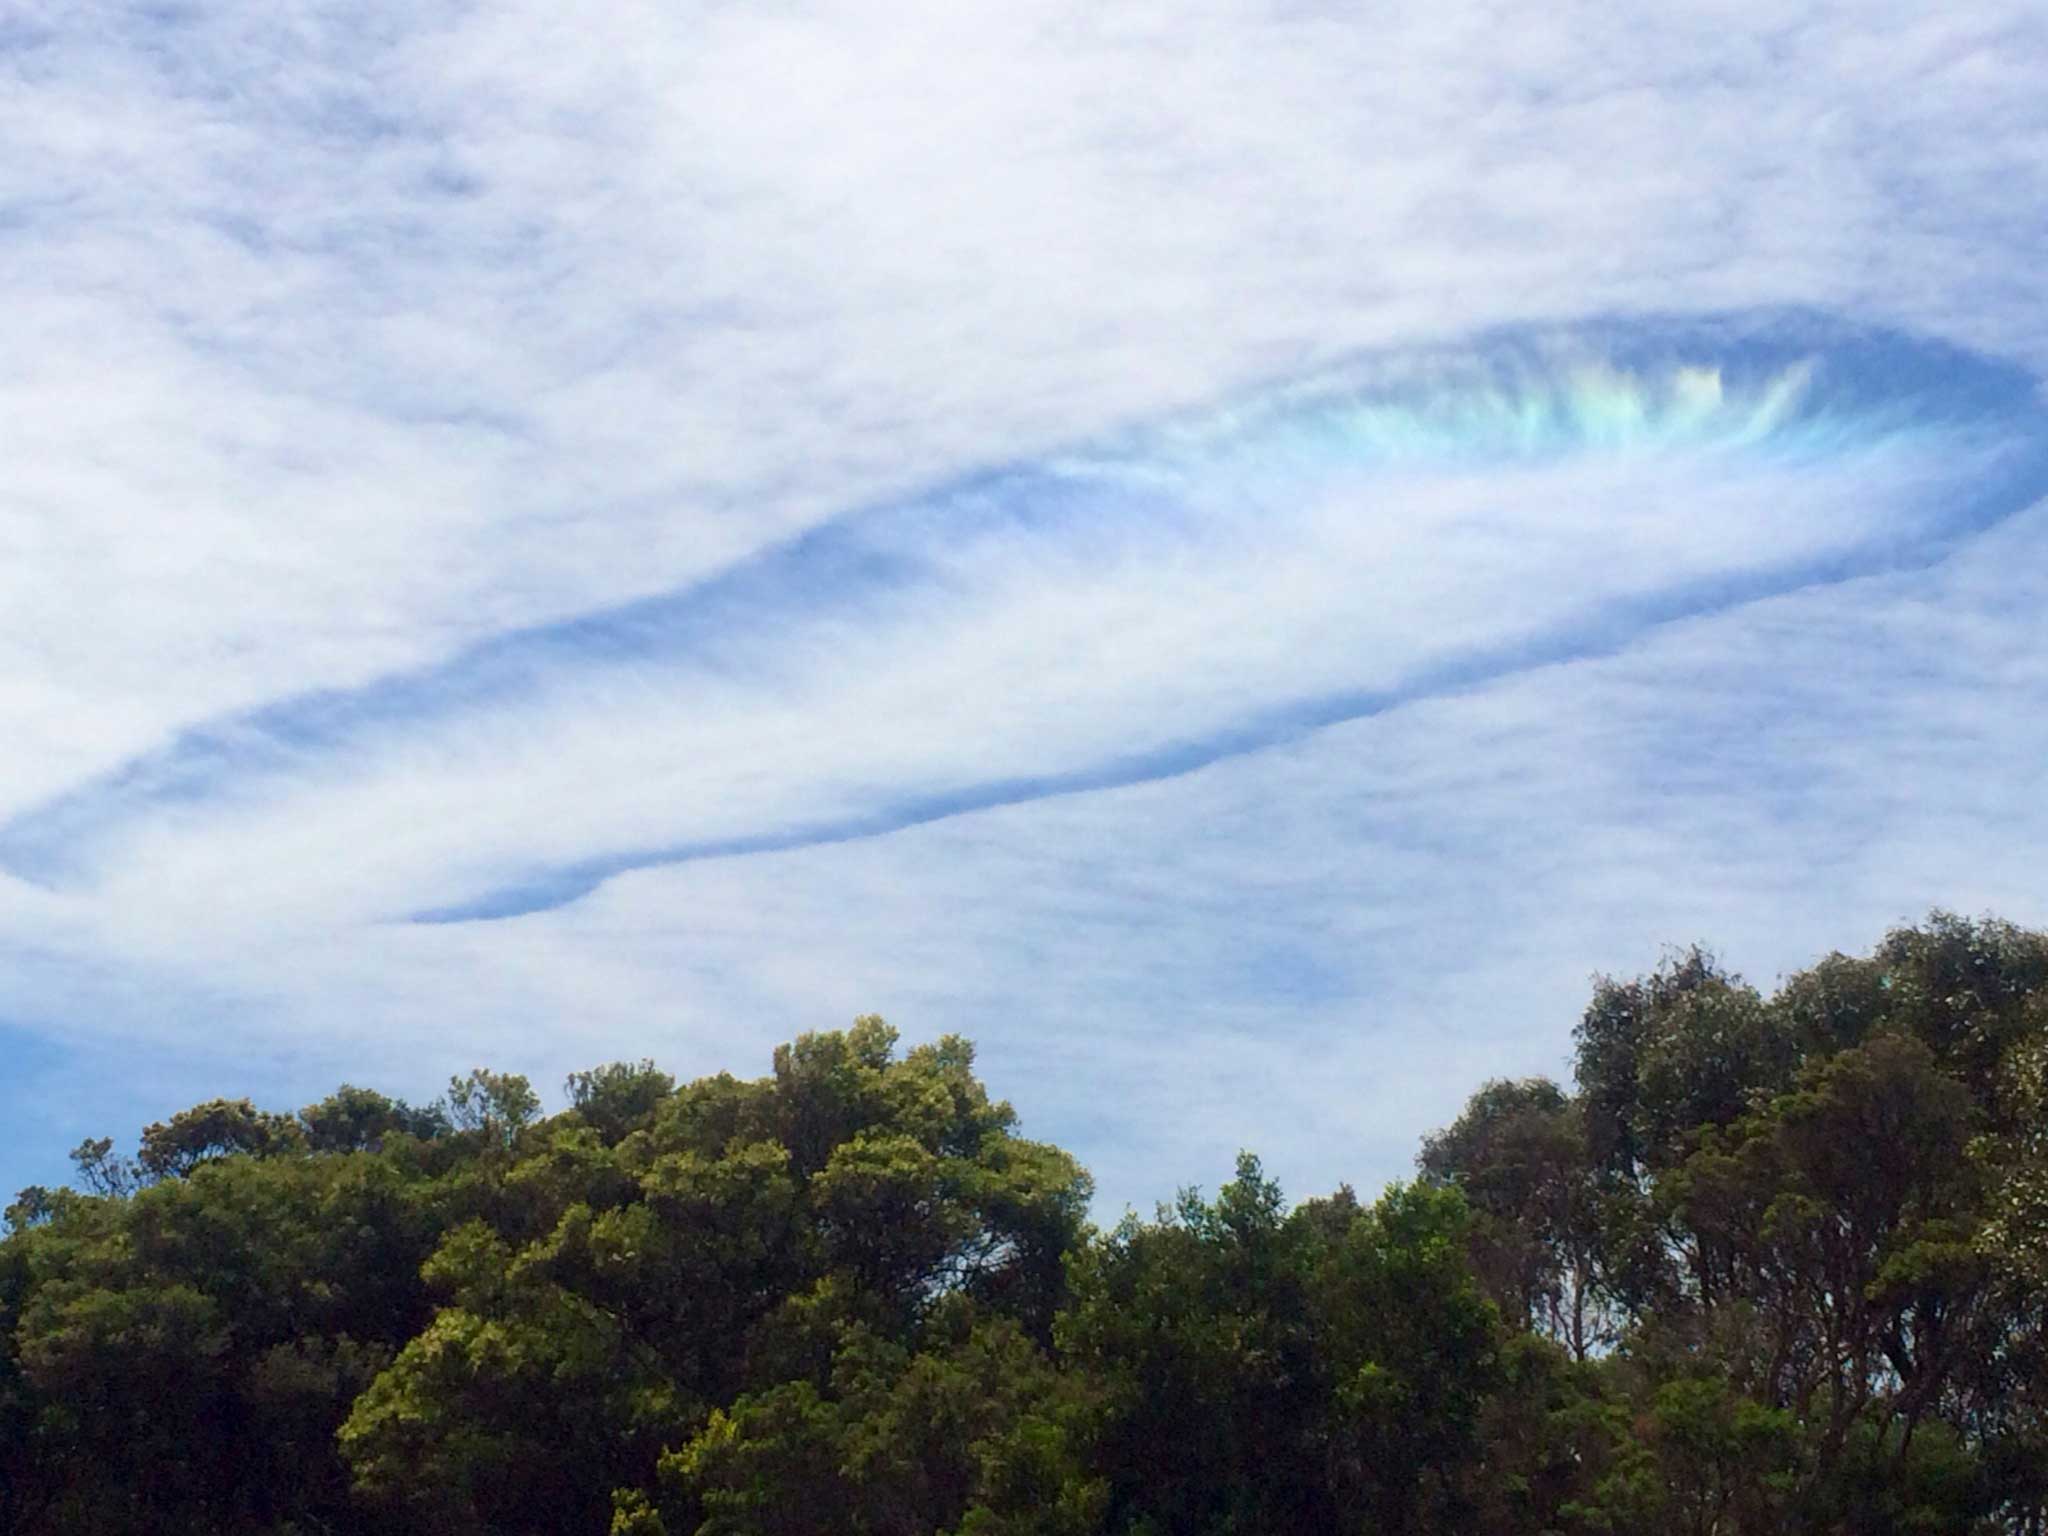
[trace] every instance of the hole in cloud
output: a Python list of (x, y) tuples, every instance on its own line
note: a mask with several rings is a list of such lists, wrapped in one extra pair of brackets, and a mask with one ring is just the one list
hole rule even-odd
[(315, 900), (330, 917), (407, 913), (423, 923), (491, 919), (560, 905), (633, 868), (864, 838), (978, 809), (1183, 774), (1320, 729), (1530, 669), (1613, 652), (1652, 627), (1797, 588), (1928, 562), (2048, 492), (2048, 426), (2028, 375), (1952, 348), (1806, 315), (1601, 324), (1384, 355), (841, 517), (708, 581), (658, 598), (504, 635), (437, 667), (213, 721), (0, 827), (0, 868), (46, 884), (229, 891), (259, 911)]

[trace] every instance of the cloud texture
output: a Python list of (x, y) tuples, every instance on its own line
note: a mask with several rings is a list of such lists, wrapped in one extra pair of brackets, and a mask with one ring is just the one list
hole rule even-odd
[(138, 7), (91, 4), (0, 21), (0, 261), (12, 341), (0, 363), (0, 959), (19, 1069), (7, 1157), (48, 1178), (45, 1148), (177, 1107), (187, 1082), (289, 1100), (349, 1071), (415, 1094), (479, 1059), (549, 1077), (614, 1054), (754, 1071), (772, 1040), (878, 1008), (910, 1031), (974, 1034), (998, 1089), (1097, 1166), (1112, 1208), (1264, 1146), (1300, 1188), (1388, 1177), (1480, 1074), (1556, 1068), (1589, 968), (1648, 965), (1662, 942), (1708, 937), (1762, 978), (1940, 901), (2039, 921), (2042, 526), (2048, 316), (2033, 271), (2048, 222), (2047, 30), (2030, 7), (1689, 7), (1619, 38), (1593, 8), (1430, 7), (1370, 20), (1321, 7), (608, 7)]

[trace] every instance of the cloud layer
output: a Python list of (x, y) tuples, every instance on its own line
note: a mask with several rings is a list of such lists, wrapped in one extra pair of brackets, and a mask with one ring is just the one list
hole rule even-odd
[(772, 1040), (879, 1006), (916, 1034), (957, 1027), (982, 1039), (998, 1087), (1099, 1165), (1112, 1204), (1220, 1170), (1239, 1140), (1274, 1146), (1297, 1183), (1383, 1178), (1477, 1073), (1555, 1064), (1586, 972), (1703, 935), (1765, 975), (1939, 900), (2043, 917), (2015, 862), (2038, 847), (2040, 405), (2048, 328), (2033, 269), (2048, 223), (2047, 29), (2030, 6), (1681, 8), (1618, 37), (1593, 8), (1434, 7), (1367, 23), (1314, 6), (733, 8), (153, 7), (90, 5), (1, 25), (0, 257), (11, 343), (0, 363), (0, 959), (22, 1073), (13, 1160), (48, 1177), (42, 1140), (110, 1129), (190, 1081), (289, 1096), (344, 1070), (414, 1092), (475, 1059), (550, 1073), (612, 1053), (750, 1070)]
[[(413, 912), (432, 922), (501, 917), (560, 905), (630, 868), (839, 842), (990, 807), (1166, 777), (1445, 692), (1626, 643), (1657, 623), (1874, 568), (1930, 560), (1955, 539), (1996, 524), (2048, 489), (2048, 426), (2024, 376), (1950, 350), (1782, 320), (1768, 327), (1634, 325), (1616, 333), (1496, 338), (1469, 350), (1380, 358), (1043, 461), (985, 473), (905, 502), (851, 511), (694, 586), (492, 638), (433, 667), (294, 698), (182, 731), (168, 744), (0, 826), (0, 867), (57, 888), (121, 886), (123, 869), (141, 870), (141, 900), (232, 886), (281, 916), (291, 893), (263, 886), (281, 845), (328, 872), (314, 896), (318, 922)], [(382, 835), (402, 806), (406, 836)]]

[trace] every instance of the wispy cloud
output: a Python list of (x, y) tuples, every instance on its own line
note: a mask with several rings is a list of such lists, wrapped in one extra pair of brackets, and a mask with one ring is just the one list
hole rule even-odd
[[(1142, 1198), (1230, 1139), (1298, 1122), (1300, 1178), (1378, 1175), (1466, 1066), (1551, 1059), (1586, 965), (1643, 963), (1654, 940), (1718, 931), (1774, 966), (1929, 900), (2027, 902), (2009, 862), (2042, 837), (2028, 802), (2041, 376), (2048, 338), (2036, 267), (2048, 226), (2047, 24), (2028, 4), (1669, 8), (1618, 36), (1604, 12), (1435, 6), (1361, 19), (1309, 5), (733, 7), (157, 6), (89, 2), (0, 24), (0, 271), (9, 322), (0, 364), (0, 1015), (33, 1036), (169, 1064), (232, 1049), (261, 1093), (359, 1059), (409, 1074), (472, 1057), (574, 1065), (601, 1049), (743, 1068), (766, 1040), (873, 1005), (982, 1036), (1012, 1091)], [(1356, 1159), (1334, 1145), (1363, 1121), (1387, 1127)], [(1532, 1013), (1502, 1025), (1498, 997), (1526, 981)]]
[[(211, 881), (224, 845), (272, 846), (264, 817), (300, 818), (300, 789), (321, 798), (333, 870), (396, 799), (436, 826), (362, 897), (438, 920), (503, 916), (559, 904), (630, 868), (843, 841), (990, 807), (1168, 777), (1332, 725), (1629, 641), (1657, 623), (1934, 555), (2048, 491), (2048, 426), (2024, 374), (1939, 347), (1785, 321), (1744, 331), (1717, 324), (1495, 339), (1465, 352), (1376, 359), (1147, 430), (837, 518), (689, 589), (495, 638), (431, 669), (283, 702), (184, 732), (167, 747), (0, 827), (0, 865), (52, 880), (122, 860), (128, 840), (176, 824), (147, 865), (152, 883), (177, 878), (176, 843), (197, 845)], [(422, 909), (408, 878), (439, 888), (498, 869), (524, 872)]]

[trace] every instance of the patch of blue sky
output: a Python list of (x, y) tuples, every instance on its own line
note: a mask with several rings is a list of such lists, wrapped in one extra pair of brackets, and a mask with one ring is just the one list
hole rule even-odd
[[(0, 1076), (0, 1122), (5, 1124), (9, 1141), (11, 1187), (0, 1191), (0, 1200), (11, 1199), (24, 1184), (62, 1185), (76, 1172), (62, 1151), (48, 1142), (49, 1133), (63, 1124), (64, 1118), (57, 1107), (63, 1100), (53, 1089), (69, 1064), (70, 1053), (37, 1029), (0, 1020), (0, 1059), (6, 1062), (7, 1072)], [(33, 1153), (17, 1153), (16, 1147), (34, 1147)]]
[(1803, 313), (1705, 320), (1612, 322), (1492, 333), (1459, 347), (1376, 356), (1052, 456), (971, 475), (902, 500), (853, 510), (702, 582), (671, 593), (496, 637), (440, 665), (356, 688), (309, 693), (187, 729), (164, 746), (0, 825), (0, 869), (52, 886), (78, 877), (102, 842), (125, 826), (184, 807), (262, 794), (269, 779), (307, 772), (424, 725), (538, 697), (565, 679), (631, 666), (772, 682), (777, 636), (804, 626), (886, 621), (903, 607), (946, 600), (967, 556), (1076, 546), (1145, 555), (1222, 524), (1256, 541), (1258, 509), (1414, 469), (1465, 475), (1602, 458), (1671, 457), (1672, 473), (1863, 465), (1875, 488), (1890, 469), (1915, 466), (1927, 482), (1879, 523), (1734, 566), (1690, 572), (1587, 605), (1562, 623), (1430, 657), (1390, 686), (1285, 690), (1220, 725), (1209, 719), (1086, 761), (955, 784), (875, 790), (853, 814), (789, 817), (747, 833), (604, 851), (525, 872), (474, 897), (414, 914), (428, 923), (502, 917), (563, 905), (630, 869), (869, 837), (987, 807), (1166, 778), (1333, 725), (1571, 658), (1612, 652), (1648, 628), (1800, 587), (1938, 559), (1950, 546), (2048, 495), (2048, 425), (2034, 380), (2022, 370), (1951, 347)]

